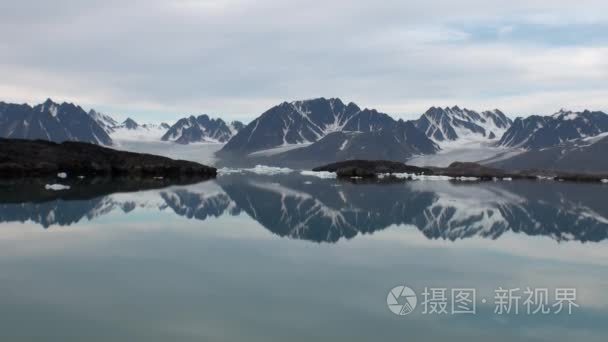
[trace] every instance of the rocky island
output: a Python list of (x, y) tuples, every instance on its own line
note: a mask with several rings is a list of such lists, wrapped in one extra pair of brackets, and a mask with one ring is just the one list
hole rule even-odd
[(383, 160), (348, 160), (329, 164), (315, 168), (311, 171), (321, 172), (323, 171), (336, 173), (338, 177), (345, 178), (352, 177), (373, 178), (380, 174), (404, 173), (419, 174), (425, 174), (430, 175), (434, 172), (429, 168), (424, 168), (403, 164), (405, 163)]

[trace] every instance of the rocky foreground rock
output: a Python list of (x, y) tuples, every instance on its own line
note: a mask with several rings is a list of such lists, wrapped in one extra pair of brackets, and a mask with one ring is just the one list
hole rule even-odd
[(0, 139), (0, 177), (42, 177), (65, 172), (67, 177), (88, 176), (177, 177), (187, 176), (202, 177), (215, 177), (217, 172), (215, 168), (193, 162), (173, 159), (153, 155), (119, 151), (87, 143), (73, 142), (56, 143), (38, 140)]

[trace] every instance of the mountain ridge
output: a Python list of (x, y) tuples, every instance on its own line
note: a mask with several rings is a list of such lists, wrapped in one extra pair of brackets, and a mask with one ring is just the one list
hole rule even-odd
[(419, 119), (415, 121), (416, 126), (435, 142), (439, 144), (446, 142), (467, 138), (471, 140), (490, 140), (499, 139), (507, 129), (511, 126), (512, 122), (504, 113), (497, 109), (489, 111), (478, 112), (464, 108), (462, 109), (457, 106), (444, 108), (432, 107), (423, 114)]
[(207, 142), (226, 143), (245, 126), (239, 121), (232, 121), (229, 125), (222, 118), (211, 118), (208, 114), (203, 114), (196, 117), (192, 115), (178, 120), (175, 124), (168, 128), (164, 135), (161, 138), (162, 141), (172, 141), (181, 144), (187, 144), (197, 142)]
[(534, 115), (524, 118), (516, 118), (513, 123), (510, 129), (508, 129), (498, 143), (499, 146), (524, 148), (525, 149), (539, 149), (556, 146), (564, 142), (589, 137), (596, 136), (602, 133), (608, 132), (608, 114), (600, 111), (591, 111), (587, 110), (580, 112), (568, 111), (563, 109), (558, 112), (549, 116), (542, 116)]
[(79, 106), (72, 103), (64, 102), (60, 104), (48, 99), (43, 103), (33, 106), (26, 104), (20, 105), (0, 102), (0, 137), (20, 139), (40, 139), (57, 142), (76, 141), (92, 143), (102, 145), (112, 145), (112, 139), (103, 127)]

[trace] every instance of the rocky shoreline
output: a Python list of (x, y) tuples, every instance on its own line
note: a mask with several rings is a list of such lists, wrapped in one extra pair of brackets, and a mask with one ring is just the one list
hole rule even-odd
[(488, 167), (476, 163), (466, 162), (455, 162), (446, 167), (417, 167), (398, 162), (379, 160), (350, 160), (330, 164), (314, 168), (313, 171), (319, 172), (323, 171), (336, 173), (337, 177), (345, 179), (352, 178), (358, 179), (397, 178), (443, 177), (447, 179), (460, 179), (484, 181), (488, 181), (500, 179), (505, 180), (512, 180), (525, 179), (529, 180), (544, 179), (559, 181), (586, 182), (599, 182), (606, 183), (608, 179), (608, 174), (584, 174), (557, 172), (549, 170), (525, 170), (513, 172), (508, 172), (500, 169)]
[(175, 160), (169, 158), (147, 154), (119, 151), (113, 149), (92, 144), (77, 142), (66, 142), (60, 143), (38, 140), (0, 139), (0, 178), (7, 178), (49, 177), (61, 174), (61, 178), (96, 177), (161, 177), (165, 178), (198, 177), (212, 178), (218, 174), (216, 168), (189, 161)]

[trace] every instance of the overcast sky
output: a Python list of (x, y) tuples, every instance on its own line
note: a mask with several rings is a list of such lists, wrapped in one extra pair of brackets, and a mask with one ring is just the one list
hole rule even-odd
[(53, 0), (0, 0), (0, 101), (39, 103), (50, 97), (57, 101), (68, 101), (107, 112), (121, 118), (131, 116), (140, 121), (172, 121), (185, 115), (207, 113), (225, 118), (249, 121), (279, 102), (318, 97), (337, 97), (402, 118), (414, 118), (431, 106), (460, 106), (479, 110), (500, 108), (512, 116), (553, 113), (562, 108), (608, 110), (608, 0), (436, 0), (416, 1), (392, 0), (374, 1), (352, 0), (337, 1), (297, 0)]

